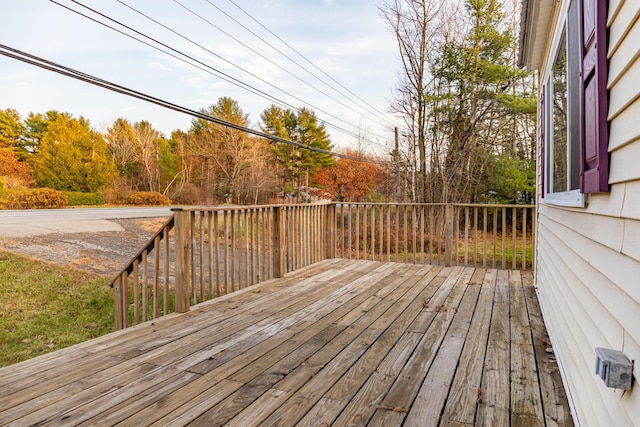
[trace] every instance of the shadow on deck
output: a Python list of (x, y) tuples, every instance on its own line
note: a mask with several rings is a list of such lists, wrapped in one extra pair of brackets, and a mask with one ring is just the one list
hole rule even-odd
[(29, 425), (49, 423), (56, 425), (227, 425), (332, 426), (344, 425), (415, 426), (448, 425), (573, 425), (561, 380), (550, 349), (530, 272), (341, 260), (323, 261), (276, 279), (195, 306), (187, 314), (174, 314), (5, 368), (0, 369), (0, 425)]

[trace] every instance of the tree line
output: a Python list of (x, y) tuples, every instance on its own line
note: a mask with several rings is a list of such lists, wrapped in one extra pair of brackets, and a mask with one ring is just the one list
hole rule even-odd
[[(23, 119), (15, 109), (0, 110), (0, 187), (4, 192), (32, 188), (46, 188), (68, 192), (98, 193), (106, 203), (123, 203), (128, 195), (135, 192), (151, 192), (163, 194), (176, 204), (216, 204), (220, 203), (253, 204), (288, 201), (304, 202), (320, 198), (347, 201), (359, 201), (374, 197), (375, 193), (384, 190), (386, 168), (369, 163), (358, 165), (355, 159), (364, 155), (353, 150), (342, 150), (352, 158), (336, 158), (332, 155), (275, 142), (199, 118), (193, 119), (188, 130), (175, 130), (168, 138), (146, 121), (132, 123), (121, 117), (102, 133), (96, 131), (85, 118), (58, 111), (31, 113)], [(334, 149), (324, 125), (311, 110), (304, 108), (294, 111), (272, 105), (261, 114), (260, 129), (265, 133), (326, 151)], [(201, 113), (245, 127), (251, 126), (249, 118), (234, 99), (223, 97)]]

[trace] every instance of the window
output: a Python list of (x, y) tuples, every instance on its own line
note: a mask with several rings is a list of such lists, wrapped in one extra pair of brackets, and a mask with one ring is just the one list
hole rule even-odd
[(608, 158), (607, 147), (608, 139), (606, 73), (606, 2), (595, 0), (573, 0), (569, 4), (562, 27), (554, 40), (553, 61), (548, 68), (541, 94), (542, 111), (541, 124), (543, 195), (547, 203), (569, 206), (584, 206), (584, 194), (608, 191)]

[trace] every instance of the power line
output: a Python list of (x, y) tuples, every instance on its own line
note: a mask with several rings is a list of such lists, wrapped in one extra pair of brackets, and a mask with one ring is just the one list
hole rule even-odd
[[(352, 103), (368, 113), (375, 115), (380, 113), (374, 109), (373, 111), (366, 108), (359, 104), (339, 90), (319, 77), (307, 68), (302, 65), (294, 59), (274, 45), (253, 31), (241, 22), (225, 11), (220, 7), (208, 0), (206, 2), (248, 32), (301, 69)], [(281, 39), (245, 11), (243, 10), (244, 13), (284, 43), (291, 48), (288, 44)], [(377, 120), (381, 119), (389, 124), (393, 123), (384, 115), (379, 114)], [(366, 105), (372, 108), (370, 105), (365, 102)], [(177, 0), (172, 0), (177, 3)]]
[(197, 68), (231, 84), (255, 94), (267, 100), (295, 110), (296, 107), (269, 94), (239, 80), (222, 71), (212, 67), (207, 64), (168, 46), (166, 47), (194, 61), (201, 65), (196, 65), (177, 55), (162, 49), (161, 48), (107, 24), (73, 9), (54, 0), (49, 0), (53, 3), (79, 15), (96, 23), (112, 30), (172, 57), (186, 64)]
[[(303, 84), (320, 93), (333, 101), (354, 112), (361, 115), (361, 113), (350, 106), (332, 96), (316, 86), (306, 81), (271, 59), (261, 53), (224, 30), (193, 10), (183, 4), (177, 0), (172, 1), (177, 4), (201, 20), (233, 40), (241, 45), (245, 48), (257, 55), (295, 79)], [(125, 3), (121, 0), (116, 0), (120, 3), (137, 12), (138, 11)], [(382, 137), (381, 135), (377, 135), (375, 136)]]
[[(134, 10), (146, 18), (152, 21), (175, 34), (215, 56), (233, 66), (272, 87), (305, 104), (304, 100), (278, 87), (221, 56), (183, 35), (179, 33), (150, 17), (132, 8)], [(168, 45), (110, 17), (98, 11), (87, 6), (76, 0), (70, 0), (74, 3), (137, 34), (163, 46), (175, 52), (201, 64), (215, 70), (214, 68)], [(350, 126), (353, 126), (348, 122), (324, 110), (317, 107), (310, 103), (306, 103), (313, 108)], [(329, 122), (324, 121), (328, 126), (356, 138), (359, 136), (354, 133), (349, 131)], [(54, 0), (49, 0), (52, 2), (73, 11), (74, 10), (64, 6)], [(255, 90), (260, 90), (245, 83), (241, 84), (252, 87)], [(74, 11), (82, 16), (87, 17), (76, 11)], [(292, 108), (298, 112), (298, 108)], [(216, 71), (221, 73), (218, 69)], [(233, 77), (226, 75), (230, 78)]]
[(272, 35), (303, 59), (319, 71), (352, 95), (369, 107), (380, 114), (385, 118), (385, 114), (381, 112), (376, 108), (360, 97), (331, 76), (319, 67), (305, 56), (284, 40), (264, 25), (254, 17), (232, 0), (227, 0), (246, 15)]
[(201, 119), (263, 138), (276, 142), (282, 143), (323, 154), (356, 161), (375, 164), (387, 164), (388, 162), (377, 161), (348, 155), (305, 145), (301, 143), (289, 140), (230, 122), (151, 96), (91, 75), (53, 62), (31, 54), (0, 44), (0, 55), (8, 57), (51, 71), (122, 94), (148, 102)]

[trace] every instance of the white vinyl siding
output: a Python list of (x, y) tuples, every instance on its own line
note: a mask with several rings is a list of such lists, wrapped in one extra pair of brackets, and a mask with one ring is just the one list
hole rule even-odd
[[(609, 141), (610, 163), (609, 181), (612, 185), (609, 193), (587, 195), (585, 208), (566, 208), (550, 205), (539, 199), (536, 251), (536, 282), (546, 324), (552, 339), (578, 420), (582, 426), (626, 426), (640, 425), (640, 288), (640, 43), (640, 0), (609, 1), (609, 101), (610, 137)], [(607, 388), (594, 372), (596, 346), (622, 350), (630, 359), (635, 360), (633, 390), (625, 392)], [(565, 0), (559, 10), (567, 10)]]

